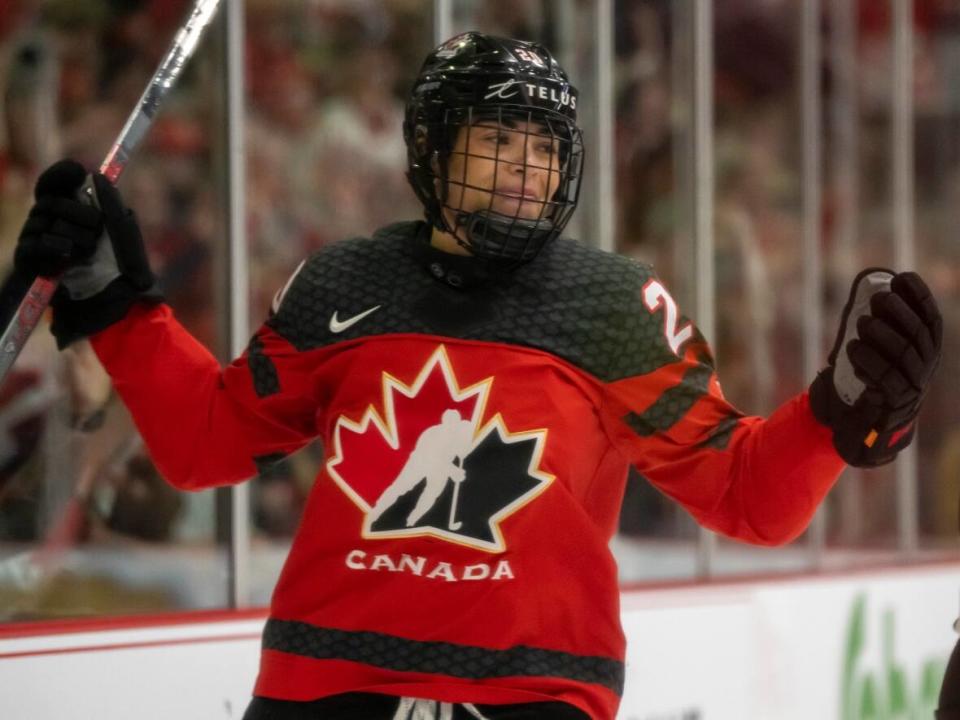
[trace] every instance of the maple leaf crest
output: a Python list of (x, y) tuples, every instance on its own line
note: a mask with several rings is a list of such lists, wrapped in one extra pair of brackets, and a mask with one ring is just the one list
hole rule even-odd
[(493, 552), (501, 552), (507, 548), (498, 523), (538, 496), (555, 477), (538, 468), (548, 432), (544, 429), (511, 433), (499, 412), (481, 426), (493, 377), (461, 389), (444, 346), (438, 347), (409, 386), (385, 371), (382, 377), (382, 408), (370, 404), (359, 420), (341, 416), (334, 427), (331, 457), (327, 463), (328, 474), (365, 515), (362, 533), (366, 538), (391, 538), (431, 536)]

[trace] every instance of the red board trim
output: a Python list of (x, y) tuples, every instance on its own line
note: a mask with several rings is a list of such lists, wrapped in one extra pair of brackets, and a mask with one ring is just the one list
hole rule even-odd
[(0, 653), (0, 660), (42, 656), (133, 649), (206, 643), (256, 640), (260, 638), (260, 633), (248, 633), (205, 637), (109, 644), (22, 651), (9, 653)]
[(268, 614), (267, 608), (239, 610), (204, 610), (158, 614), (129, 616), (109, 616), (89, 618), (70, 618), (47, 621), (31, 621), (19, 623), (0, 624), (0, 640), (17, 638), (108, 631), (158, 627), (165, 627), (251, 620), (265, 620)]

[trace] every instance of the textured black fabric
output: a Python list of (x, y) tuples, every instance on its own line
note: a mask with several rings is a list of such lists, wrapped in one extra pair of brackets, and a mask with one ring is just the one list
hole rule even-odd
[[(400, 699), (396, 697), (369, 693), (346, 693), (309, 702), (288, 701), (259, 697), (253, 699), (242, 720), (394, 720)], [(476, 709), (488, 720), (589, 720), (588, 716), (573, 706), (555, 702), (502, 705), (475, 705)], [(453, 720), (476, 720), (474, 716), (458, 704), (454, 709)]]
[(269, 619), (264, 629), (263, 648), (319, 659), (349, 660), (395, 671), (433, 673), (468, 679), (480, 679), (504, 677), (554, 677), (601, 685), (620, 695), (624, 684), (624, 663), (609, 658), (582, 656), (557, 651), (521, 646), (500, 650), (443, 642), (416, 641), (385, 634), (363, 631), (348, 631), (314, 626), (303, 622)]
[(719, 450), (726, 449), (742, 415), (731, 415), (716, 426), (708, 438), (699, 445), (703, 447)]
[(278, 372), (272, 360), (263, 353), (263, 343), (259, 337), (254, 336), (248, 346), (247, 362), (253, 379), (255, 392), (260, 398), (280, 392), (280, 384)]
[[(606, 382), (647, 373), (677, 359), (664, 340), (662, 312), (651, 313), (642, 303), (642, 288), (653, 276), (650, 266), (567, 239), (553, 241), (532, 263), (498, 274), (492, 272), (488, 282), (463, 290), (450, 281), (450, 273), (456, 274), (456, 260), (423, 263), (418, 245), (426, 243), (424, 222), (394, 224), (378, 232), (373, 239), (355, 239), (332, 244), (311, 257), (295, 279), (277, 312), (267, 323), (301, 352), (360, 337), (397, 333), (437, 334), (456, 338), (507, 343), (537, 348), (558, 356)], [(329, 325), (335, 311), (341, 321), (379, 305), (380, 309), (340, 333), (332, 332)]]
[(696, 402), (706, 394), (712, 369), (709, 365), (697, 365), (688, 370), (679, 384), (667, 390), (646, 410), (641, 414), (631, 413), (623, 419), (638, 435), (645, 437), (668, 430), (685, 415)]

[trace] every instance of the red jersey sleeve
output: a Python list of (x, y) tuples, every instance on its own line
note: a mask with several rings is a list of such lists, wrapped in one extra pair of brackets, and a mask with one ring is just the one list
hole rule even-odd
[[(769, 418), (746, 417), (724, 399), (708, 345), (691, 325), (688, 341), (672, 354), (676, 359), (651, 372), (606, 384), (603, 416), (611, 438), (631, 463), (655, 486), (686, 508), (701, 525), (730, 537), (756, 544), (774, 545), (791, 541), (804, 531), (817, 508), (845, 466), (832, 446), (831, 431), (814, 420), (806, 393), (798, 395), (776, 410)], [(669, 344), (666, 336), (659, 341)]]
[(93, 347), (113, 380), (114, 386), (130, 412), (161, 473), (172, 484), (183, 489), (198, 489), (239, 482), (256, 474), (259, 461), (273, 460), (297, 450), (317, 434), (315, 418), (318, 405), (312, 389), (309, 359), (265, 325), (258, 331), (244, 354), (225, 368), (176, 321), (168, 305), (135, 306), (124, 319), (91, 338)]

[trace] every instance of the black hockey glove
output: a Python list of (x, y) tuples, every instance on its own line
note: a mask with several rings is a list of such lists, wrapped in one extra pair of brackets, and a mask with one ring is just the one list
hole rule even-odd
[(861, 272), (854, 280), (849, 300), (844, 309), (836, 342), (828, 358), (828, 367), (819, 373), (810, 388), (810, 404), (816, 418), (833, 430), (833, 443), (839, 454), (848, 464), (861, 467), (873, 467), (889, 462), (912, 441), (916, 417), (941, 355), (942, 319), (932, 294), (918, 275), (912, 272), (896, 274), (888, 270), (872, 268)]
[(122, 319), (133, 304), (142, 300), (158, 303), (162, 298), (149, 267), (140, 231), (133, 213), (123, 205), (119, 193), (105, 177), (98, 173), (91, 176), (92, 196), (86, 198), (86, 170), (75, 161), (65, 160), (52, 165), (39, 177), (35, 190), (36, 202), (29, 214), (18, 241), (14, 260), (17, 273), (30, 278), (37, 276), (53, 277), (61, 273), (60, 285), (51, 302), (54, 313), (52, 331), (61, 349), (79, 338), (91, 335)]

